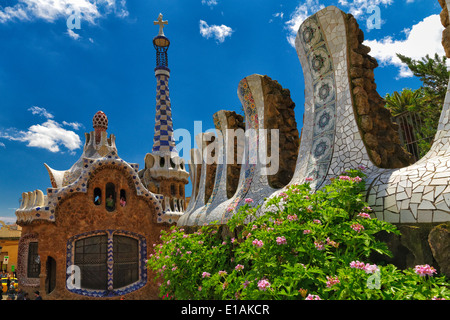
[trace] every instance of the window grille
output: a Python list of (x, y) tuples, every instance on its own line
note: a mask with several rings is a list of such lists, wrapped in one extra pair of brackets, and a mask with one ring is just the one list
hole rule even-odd
[(28, 252), (27, 273), (27, 277), (30, 278), (39, 278), (40, 270), (40, 261), (38, 253), (38, 242), (31, 242), (29, 243)]

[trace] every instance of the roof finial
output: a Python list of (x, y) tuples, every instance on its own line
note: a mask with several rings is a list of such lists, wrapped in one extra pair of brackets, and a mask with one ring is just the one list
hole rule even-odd
[(159, 31), (158, 36), (164, 36), (164, 32), (163, 31), (164, 25), (167, 25), (168, 23), (167, 19), (166, 21), (161, 20), (163, 19), (163, 17), (162, 13), (160, 13), (157, 21), (154, 21), (154, 25), (159, 25)]

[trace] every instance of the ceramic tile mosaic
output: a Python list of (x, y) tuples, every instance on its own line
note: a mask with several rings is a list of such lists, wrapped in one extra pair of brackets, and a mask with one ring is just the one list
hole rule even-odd
[(156, 104), (155, 126), (154, 141), (152, 152), (160, 154), (169, 154), (174, 151), (176, 152), (175, 147), (175, 142), (173, 132), (173, 127), (171, 106), (169, 94), (169, 73), (165, 70), (157, 70), (155, 73), (157, 83)]
[[(300, 27), (295, 42), (297, 53), (302, 66), (305, 83), (305, 110), (300, 147), (294, 175), (289, 185), (303, 183), (306, 177), (314, 178), (312, 185), (318, 188), (347, 169), (356, 168), (361, 165), (365, 167), (367, 176), (366, 199), (374, 211), (373, 215), (381, 219), (395, 223), (450, 222), (450, 92), (447, 93), (434, 143), (429, 153), (416, 163), (408, 167), (400, 169), (382, 169), (375, 166), (370, 159), (356, 123), (352, 102), (351, 87), (349, 81), (348, 50), (345, 20), (345, 13), (335, 7), (331, 6), (318, 12), (304, 21)], [(264, 202), (264, 198), (274, 197), (285, 189), (273, 190), (268, 186), (266, 177), (261, 174), (261, 167), (248, 160), (254, 155), (247, 154), (246, 161), (242, 167), (238, 189), (233, 197), (220, 203), (214, 203), (214, 207), (190, 219), (192, 209), (202, 207), (193, 205), (179, 221), (178, 225), (199, 225), (217, 220), (223, 223), (231, 216), (241, 204), (244, 197), (252, 198), (258, 204)], [(242, 80), (239, 85), (238, 93), (245, 110), (246, 122), (246, 129), (253, 128), (263, 129), (264, 105), (260, 88), (257, 84), (257, 74)], [(199, 199), (204, 198), (204, 180), (201, 180), (197, 198), (191, 200), (197, 203)], [(261, 140), (246, 141), (245, 149), (248, 153), (249, 144), (261, 143)], [(219, 182), (223, 179), (224, 173), (220, 173)], [(220, 183), (216, 183), (220, 194)], [(225, 141), (225, 155), (228, 147)]]

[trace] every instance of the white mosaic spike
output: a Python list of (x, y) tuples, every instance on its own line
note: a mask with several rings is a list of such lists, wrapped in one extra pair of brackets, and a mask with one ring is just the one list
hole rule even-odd
[(192, 209), (186, 211), (180, 218), (178, 221), (178, 224), (183, 225), (193, 225), (193, 221), (195, 221), (197, 214), (202, 210), (205, 205), (205, 192), (207, 169), (207, 161), (211, 161), (205, 158), (205, 156), (207, 145), (207, 141), (211, 141), (211, 137), (215, 134), (211, 132), (197, 134), (195, 138), (197, 146), (201, 151), (201, 173), (199, 186), (199, 190), (195, 199), (189, 200), (194, 203), (189, 207)]

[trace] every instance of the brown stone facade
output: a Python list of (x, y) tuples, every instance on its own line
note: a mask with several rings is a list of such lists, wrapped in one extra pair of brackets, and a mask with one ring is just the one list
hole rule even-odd
[(370, 48), (362, 44), (364, 40), (364, 32), (360, 29), (356, 19), (350, 14), (346, 14), (347, 27), (349, 66), (349, 71), (353, 97), (353, 102), (356, 120), (369, 155), (373, 163), (377, 166), (383, 168), (399, 168), (408, 166), (414, 162), (413, 157), (401, 146), (398, 131), (398, 125), (392, 122), (392, 117), (389, 110), (385, 108), (385, 100), (377, 93), (374, 75), (374, 70), (378, 65), (377, 60), (369, 55)]
[[(24, 290), (30, 293), (38, 288), (44, 299), (68, 299), (72, 300), (89, 299), (119, 299), (123, 297), (127, 299), (158, 299), (158, 290), (157, 285), (153, 280), (155, 275), (144, 266), (154, 243), (158, 242), (161, 229), (170, 229), (168, 224), (158, 224), (156, 220), (155, 207), (152, 199), (137, 194), (134, 178), (120, 165), (106, 165), (92, 172), (87, 183), (87, 193), (79, 192), (70, 194), (60, 200), (55, 210), (55, 222), (37, 221), (22, 225), (22, 238), (27, 243), (37, 240), (40, 260), (40, 269), (39, 280), (23, 278), (20, 285)], [(106, 234), (110, 237), (117, 235), (127, 236), (139, 240), (139, 286), (130, 285), (127, 290), (110, 290), (108, 297), (94, 297), (84, 293), (77, 293), (69, 291), (66, 284), (67, 277), (66, 272), (68, 266), (73, 263), (74, 241), (97, 234)], [(115, 207), (112, 211), (106, 209), (106, 193), (112, 191), (112, 185), (116, 194)], [(101, 204), (94, 204), (94, 198), (96, 194), (95, 190), (101, 190)], [(19, 262), (22, 274), (26, 275), (26, 258)], [(119, 196), (121, 192), (126, 195), (126, 205), (122, 207), (119, 201)]]
[(442, 10), (440, 14), (440, 18), (441, 22), (445, 29), (443, 30), (442, 37), (442, 44), (444, 48), (446, 56), (448, 59), (450, 56), (450, 22), (449, 15), (445, 0), (439, 0)]
[(298, 151), (300, 143), (300, 139), (294, 112), (295, 104), (291, 98), (289, 89), (284, 88), (276, 81), (266, 75), (261, 78), (265, 105), (264, 124), (264, 128), (268, 129), (267, 149), (270, 156), (272, 154), (271, 145), (271, 139), (270, 130), (273, 129), (279, 130), (279, 150), (277, 150), (279, 157), (279, 169), (277, 173), (268, 176), (269, 185), (274, 188), (282, 188), (290, 182), (294, 174), (298, 155)]

